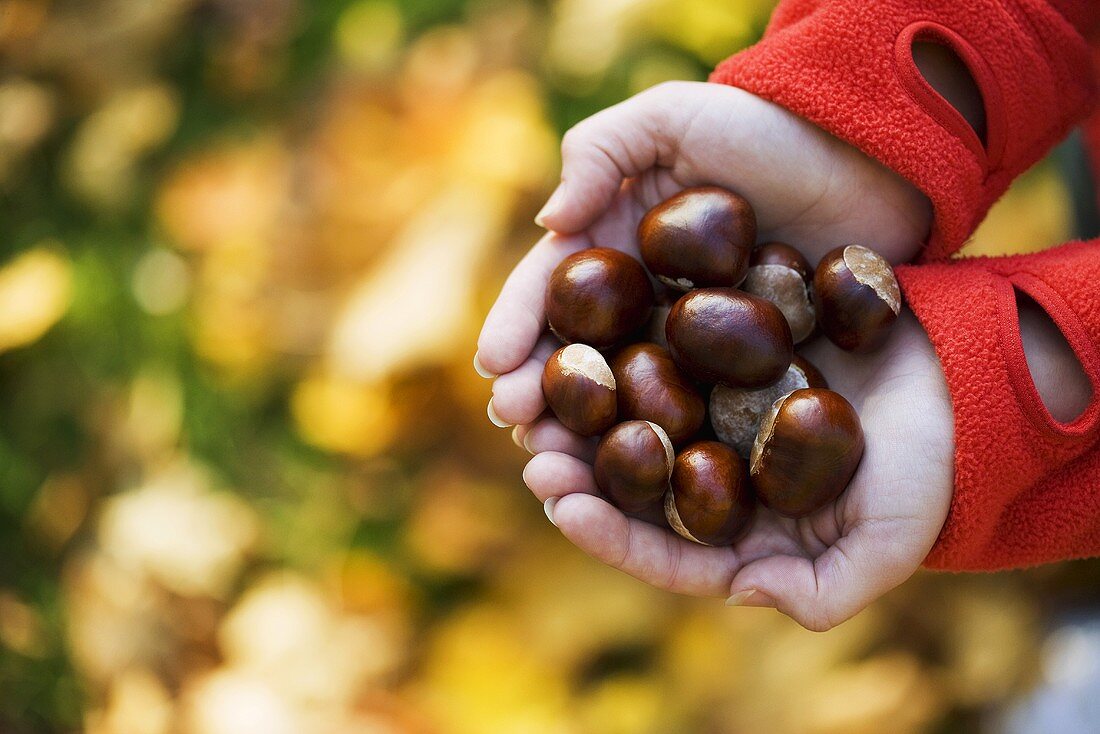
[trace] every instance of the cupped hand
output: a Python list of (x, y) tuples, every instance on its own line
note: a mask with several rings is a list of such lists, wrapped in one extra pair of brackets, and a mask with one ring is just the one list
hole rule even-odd
[(549, 273), (568, 254), (590, 246), (615, 247), (637, 256), (636, 227), (646, 210), (686, 187), (709, 184), (731, 189), (751, 200), (757, 213), (760, 240), (782, 240), (798, 246), (813, 263), (837, 244), (868, 244), (895, 263), (911, 259), (928, 231), (929, 203), (911, 185), (869, 157), (776, 106), (736, 88), (702, 83), (670, 83), (654, 88), (581, 123), (564, 138), (562, 183), (538, 218), (551, 232), (514, 269), (486, 320), (478, 345), (478, 369), (496, 377), (488, 413), (497, 425), (516, 425), (514, 436), (535, 455), (523, 473), (526, 482), (565, 535), (588, 554), (655, 586), (686, 594), (729, 596), (732, 603), (777, 607), (810, 629), (826, 629), (846, 619), (913, 573), (932, 545), (946, 516), (951, 494), (952, 421), (948, 394), (935, 356), (915, 318), (902, 316), (885, 348), (871, 357), (847, 355), (820, 340), (803, 351), (859, 410), (867, 438), (867, 451), (852, 485), (835, 503), (800, 521), (788, 520), (762, 509), (745, 536), (732, 547), (710, 548), (692, 544), (663, 529), (626, 516), (598, 497), (591, 470), (594, 442), (571, 433), (546, 414), (540, 383), (543, 363), (558, 344), (547, 334), (542, 302)]

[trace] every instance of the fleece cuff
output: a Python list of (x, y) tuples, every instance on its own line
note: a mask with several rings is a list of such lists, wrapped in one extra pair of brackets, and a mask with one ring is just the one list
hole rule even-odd
[[(1071, 124), (1084, 117), (1095, 95), (1090, 50), (1078, 25), (1090, 22), (1097, 11), (1086, 1), (988, 0), (784, 0), (777, 9), (761, 42), (718, 65), (710, 81), (737, 86), (782, 106), (864, 151), (913, 183), (933, 201), (935, 218), (923, 260), (939, 260), (960, 248), (1010, 182), (1065, 136)], [(921, 40), (949, 46), (969, 69), (983, 96), (988, 131), (984, 142), (949, 103), (933, 90), (914, 65), (911, 46)]]
[[(950, 390), (956, 424), (955, 490), (948, 519), (925, 565), (934, 569), (983, 571), (1024, 566), (1100, 554), (1100, 349), (1100, 242), (1070, 244), (1033, 255), (999, 258), (970, 258), (953, 262), (899, 267), (898, 274), (906, 299), (928, 334), (940, 360)], [(1050, 315), (1072, 347), (1094, 387), (1092, 404), (1073, 423), (1061, 424), (1048, 413), (1033, 383), (1021, 343), (1015, 291), (1026, 293)]]

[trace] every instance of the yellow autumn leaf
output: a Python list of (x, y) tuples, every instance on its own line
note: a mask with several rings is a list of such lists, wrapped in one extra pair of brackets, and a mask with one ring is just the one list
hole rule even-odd
[(72, 266), (69, 260), (50, 246), (44, 244), (20, 255), (0, 270), (0, 352), (33, 343), (46, 333), (65, 313), (70, 305), (72, 286)]

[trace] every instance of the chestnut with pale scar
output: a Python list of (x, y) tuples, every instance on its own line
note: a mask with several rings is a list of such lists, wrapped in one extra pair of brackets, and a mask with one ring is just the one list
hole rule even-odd
[(593, 436), (601, 434), (614, 424), (617, 411), (616, 380), (607, 362), (600, 352), (589, 346), (581, 344), (571, 344), (558, 349), (547, 361), (543, 371), (542, 388), (548, 405), (560, 422), (567, 428), (583, 436)]
[(856, 471), (864, 450), (864, 437), (858, 416), (852, 405), (839, 394), (827, 389), (804, 387), (778, 399), (763, 419), (750, 456), (750, 479), (761, 502), (779, 514), (794, 518), (805, 517), (836, 499), (848, 485)]
[(666, 517), (672, 528), (681, 536), (696, 543), (713, 546), (730, 544), (738, 537), (752, 519), (755, 502), (748, 480), (746, 464), (728, 445), (715, 441), (700, 441), (685, 448), (676, 458), (669, 488), (664, 501)]
[(814, 274), (814, 288), (817, 322), (827, 337), (841, 349), (856, 352), (870, 352), (879, 348), (886, 339), (901, 310), (901, 292), (892, 268), (886, 260), (870, 249), (855, 244), (834, 249), (823, 257)]
[(813, 335), (816, 324), (815, 311), (811, 295), (812, 271), (806, 258), (792, 246), (780, 242), (768, 242), (753, 250), (746, 277), (741, 286), (747, 292), (765, 299), (776, 305), (787, 319), (795, 345)]

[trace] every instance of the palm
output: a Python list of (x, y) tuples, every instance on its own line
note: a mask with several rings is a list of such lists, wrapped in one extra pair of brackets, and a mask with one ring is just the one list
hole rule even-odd
[[(860, 469), (846, 492), (835, 502), (805, 519), (790, 520), (765, 511), (736, 548), (738, 568), (735, 587), (768, 589), (774, 578), (788, 579), (780, 607), (811, 629), (826, 629), (844, 620), (872, 598), (907, 579), (928, 553), (946, 517), (952, 490), (951, 416), (949, 398), (934, 355), (915, 319), (905, 317), (885, 349), (870, 359), (852, 357), (820, 339), (803, 351), (827, 373), (833, 387), (849, 398), (860, 413), (868, 445)], [(865, 587), (848, 591), (862, 603), (845, 607), (818, 602), (819, 590), (835, 588), (840, 583)], [(853, 568), (853, 560), (861, 556), (859, 545), (875, 548), (873, 568)]]
[[(759, 591), (747, 603), (773, 603), (808, 627), (821, 630), (839, 622), (912, 573), (933, 543), (947, 511), (951, 490), (951, 415), (943, 379), (931, 348), (914, 318), (903, 317), (884, 350), (872, 357), (852, 358), (819, 339), (804, 351), (861, 413), (868, 448), (854, 482), (835, 504), (797, 522), (761, 510), (746, 535), (734, 547), (710, 548), (692, 544), (663, 529), (627, 517), (599, 498), (590, 468), (595, 443), (572, 434), (545, 414), (540, 384), (542, 365), (557, 343), (543, 331), (542, 294), (551, 269), (569, 253), (590, 246), (613, 247), (637, 254), (636, 226), (648, 209), (689, 185), (717, 184), (740, 192), (755, 204), (762, 239), (780, 239), (797, 244), (813, 262), (829, 249), (847, 241), (872, 244), (894, 261), (910, 259), (927, 226), (926, 203), (904, 181), (853, 149), (774, 106), (735, 89), (710, 85), (677, 85), (674, 106), (654, 114), (662, 140), (646, 140), (656, 132), (610, 119), (625, 153), (597, 144), (600, 160), (584, 160), (585, 136), (598, 134), (599, 115), (566, 139), (564, 180), (572, 194), (547, 224), (572, 235), (550, 234), (516, 268), (486, 321), (478, 347), (482, 365), (498, 373), (491, 408), (516, 431), (535, 456), (524, 471), (525, 481), (539, 500), (558, 498), (553, 518), (566, 536), (589, 554), (653, 585), (681, 593), (722, 596), (749, 588)], [(847, 583), (846, 604), (818, 598), (834, 583)], [(874, 568), (854, 568), (851, 559), (865, 556), (864, 547), (874, 547)]]
[[(563, 490), (575, 492), (559, 501), (553, 516), (568, 539), (593, 556), (655, 586), (680, 593), (719, 596), (745, 589), (758, 589), (760, 596), (747, 602), (774, 604), (810, 629), (829, 629), (911, 575), (933, 544), (947, 514), (952, 487), (951, 409), (937, 362), (914, 319), (902, 320), (885, 349), (870, 360), (851, 357), (820, 339), (805, 350), (832, 381), (832, 386), (847, 396), (859, 410), (868, 441), (864, 459), (850, 487), (838, 500), (806, 518), (791, 521), (761, 507), (747, 533), (731, 548), (704, 548), (622, 514), (598, 497), (587, 466), (581, 463), (590, 456), (590, 446), (580, 442), (535, 456), (524, 475), (539, 498), (560, 496)], [(839, 605), (821, 597), (840, 583), (846, 584), (850, 603)], [(862, 568), (852, 562), (866, 553), (859, 546), (874, 547), (873, 566)], [(553, 434), (562, 429), (540, 426), (537, 430)]]

